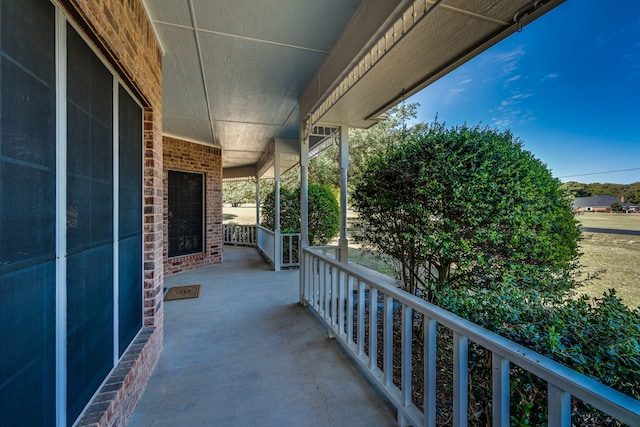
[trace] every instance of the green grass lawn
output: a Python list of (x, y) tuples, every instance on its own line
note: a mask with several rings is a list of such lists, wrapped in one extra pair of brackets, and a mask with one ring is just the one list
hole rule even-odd
[(592, 281), (586, 286), (578, 291), (591, 296), (600, 296), (608, 289), (612, 288), (616, 289), (618, 296), (630, 307), (640, 307), (640, 236), (630, 236), (600, 233), (584, 233), (584, 238), (580, 245), (580, 249), (583, 254), (580, 259), (584, 276), (597, 274), (598, 278)]
[(584, 227), (617, 229), (632, 230), (640, 230), (640, 214), (604, 213), (585, 212), (579, 215), (578, 219)]
[(238, 224), (256, 224), (256, 209), (255, 204), (244, 204), (239, 207), (232, 207), (229, 205), (223, 205), (223, 223), (232, 222)]

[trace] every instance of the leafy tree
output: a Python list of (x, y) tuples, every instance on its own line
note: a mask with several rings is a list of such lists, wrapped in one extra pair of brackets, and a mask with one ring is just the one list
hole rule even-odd
[(602, 194), (614, 196), (620, 198), (624, 197), (626, 202), (627, 201), (634, 203), (640, 203), (640, 182), (637, 182), (629, 184), (601, 183), (579, 184), (586, 186), (587, 190), (590, 194), (588, 195), (598, 195)]
[[(403, 132), (407, 122), (417, 117), (417, 103), (408, 103), (396, 107), (390, 110), (386, 119), (367, 130), (359, 129), (349, 129), (349, 157), (348, 180), (348, 194), (352, 194), (354, 190), (354, 184), (361, 176), (370, 157), (385, 150), (387, 146), (393, 144), (397, 141), (396, 134)], [(340, 186), (339, 155), (339, 148), (337, 144), (333, 144), (324, 149), (319, 155), (311, 159), (309, 167), (309, 182), (328, 186), (336, 192)]]
[(569, 181), (562, 184), (560, 187), (574, 198), (581, 197), (587, 197), (592, 196), (591, 192), (590, 192), (587, 184), (584, 184), (573, 181)]
[(619, 202), (614, 202), (610, 207), (613, 213), (614, 212), (622, 212), (623, 210), (623, 205)]
[(484, 289), (505, 281), (518, 282), (521, 286), (562, 288), (569, 286), (567, 281), (549, 280), (570, 271), (578, 256), (578, 241), (580, 230), (565, 194), (544, 164), (522, 148), (522, 144), (508, 132), (501, 132), (480, 126), (447, 128), (437, 121), (432, 124), (407, 127), (392, 133), (394, 140), (383, 153), (371, 158), (352, 195), (353, 203), (361, 218), (355, 240), (391, 257), (401, 265), (399, 276), (407, 291), (421, 295), (430, 301), (445, 288), (463, 286)]
[(255, 183), (251, 181), (232, 181), (232, 182), (223, 182), (223, 202), (232, 204), (234, 206), (238, 206), (242, 203), (248, 203), (255, 202)]

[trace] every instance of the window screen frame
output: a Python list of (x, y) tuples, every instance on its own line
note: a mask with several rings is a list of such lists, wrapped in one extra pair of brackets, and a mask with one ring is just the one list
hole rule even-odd
[[(206, 243), (206, 173), (190, 170), (185, 170), (174, 168), (167, 169), (167, 213), (168, 217), (167, 230), (167, 242), (168, 246), (167, 255), (168, 259), (176, 259), (184, 257), (201, 255), (205, 253)], [(171, 175), (176, 173), (179, 174), (198, 175), (201, 179), (201, 189), (200, 200), (201, 204), (200, 215), (200, 226), (201, 230), (200, 235), (200, 251), (184, 252), (177, 253), (171, 249), (172, 232), (171, 230), (172, 224), (175, 224), (171, 217), (172, 206)]]
[[(71, 197), (68, 191), (68, 158), (69, 138), (76, 124), (67, 122), (71, 116), (67, 104), (70, 99), (68, 91), (68, 44), (69, 28), (76, 32), (88, 47), (92, 54), (108, 71), (113, 100), (110, 111), (106, 113), (112, 116), (112, 135), (105, 134), (103, 140), (112, 143), (108, 151), (114, 150), (109, 174), (113, 193), (113, 204), (107, 219), (92, 213), (90, 217), (100, 225), (111, 225), (114, 235), (107, 238), (113, 259), (113, 265), (111, 270), (113, 291), (110, 300), (113, 305), (113, 323), (101, 321), (101, 325), (112, 326), (114, 330), (103, 340), (113, 340), (113, 354), (109, 362), (110, 368), (102, 383), (113, 373), (123, 354), (133, 341), (130, 335), (118, 346), (119, 319), (118, 290), (119, 285), (118, 272), (118, 220), (119, 208), (118, 177), (120, 165), (117, 152), (120, 147), (117, 120), (120, 113), (119, 91), (125, 91), (139, 108), (140, 118), (140, 139), (134, 149), (140, 151), (140, 172), (136, 172), (141, 192), (135, 195), (139, 207), (136, 229), (143, 237), (129, 253), (135, 252), (140, 261), (136, 261), (140, 270), (140, 285), (134, 287), (132, 291), (140, 294), (140, 304), (134, 303), (140, 322), (134, 336), (138, 335), (144, 328), (144, 223), (144, 171), (145, 143), (144, 130), (145, 108), (139, 95), (129, 87), (91, 39), (76, 22), (69, 18), (57, 2), (45, 2), (54, 12), (46, 22), (52, 26), (52, 53), (55, 70), (51, 84), (53, 108), (51, 113), (52, 139), (53, 184), (46, 192), (52, 200), (53, 214), (39, 228), (45, 231), (51, 228), (52, 240), (46, 246), (53, 246), (49, 257), (52, 265), (45, 271), (47, 283), (51, 283), (49, 297), (53, 302), (43, 315), (46, 320), (38, 323), (52, 328), (52, 338), (48, 344), (47, 356), (54, 360), (46, 367), (48, 399), (45, 412), (47, 425), (72, 425), (78, 420), (74, 413), (70, 415), (67, 394), (69, 388), (67, 363), (71, 359), (67, 342), (69, 305), (68, 256), (73, 243), (68, 237), (68, 202)], [(15, 299), (15, 309), (38, 308), (33, 299)], [(19, 416), (24, 409), (16, 405), (6, 417)], [(37, 388), (37, 381), (25, 381), (25, 387)], [(101, 385), (97, 386), (88, 398), (91, 400)], [(44, 282), (42, 278), (34, 276), (34, 282)], [(40, 404), (25, 400), (26, 404)], [(15, 196), (12, 191), (6, 198)], [(31, 27), (23, 25), (27, 32)]]

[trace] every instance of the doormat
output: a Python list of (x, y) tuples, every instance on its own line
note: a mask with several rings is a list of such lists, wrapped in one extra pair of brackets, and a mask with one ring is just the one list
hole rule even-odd
[(178, 300), (183, 299), (198, 298), (199, 296), (201, 284), (195, 284), (194, 285), (190, 285), (171, 287), (168, 291), (163, 301)]

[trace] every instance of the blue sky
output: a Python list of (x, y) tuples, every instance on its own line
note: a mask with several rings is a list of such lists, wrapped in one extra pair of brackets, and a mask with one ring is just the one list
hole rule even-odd
[[(407, 102), (419, 102), (419, 120), (430, 122), (436, 117), (448, 125), (481, 124), (509, 130), (524, 143), (524, 147), (547, 165), (555, 176), (563, 181), (628, 183), (640, 181), (640, 3), (636, 0), (619, 0), (612, 2), (589, 0), (568, 0), (555, 9), (412, 97)], [(632, 171), (576, 176), (624, 169), (637, 169)]]

